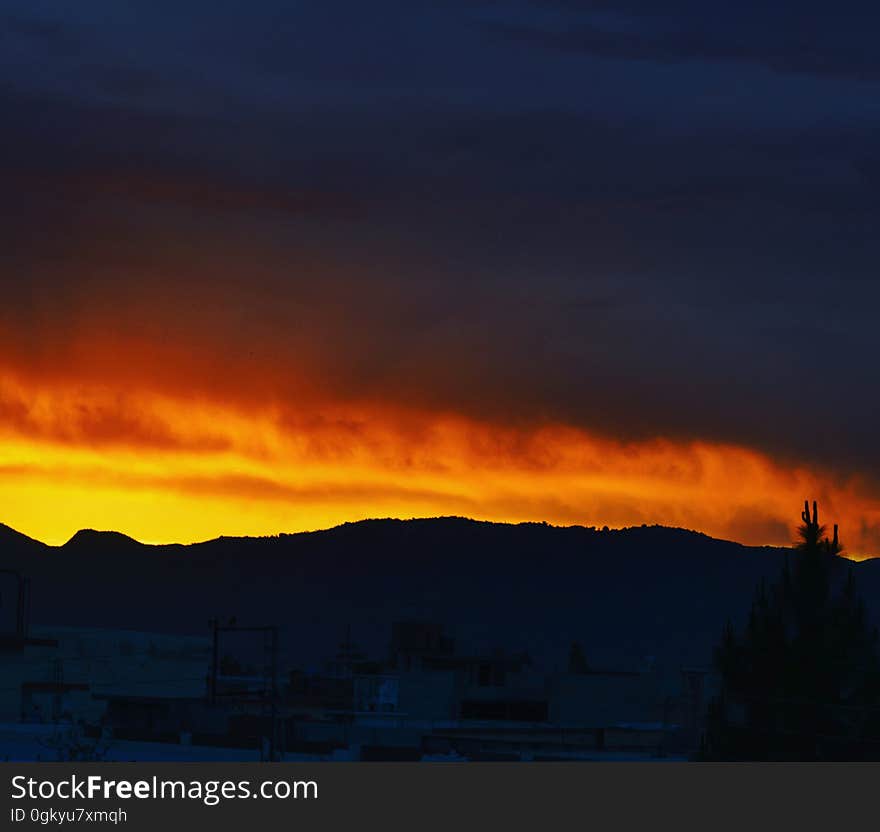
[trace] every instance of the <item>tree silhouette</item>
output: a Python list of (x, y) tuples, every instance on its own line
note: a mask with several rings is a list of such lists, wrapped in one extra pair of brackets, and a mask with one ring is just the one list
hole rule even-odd
[(704, 755), (716, 759), (767, 759), (880, 758), (880, 666), (877, 631), (869, 627), (865, 607), (857, 592), (853, 570), (840, 556), (843, 551), (835, 524), (831, 539), (818, 520), (817, 504), (805, 502), (798, 543), (786, 560), (779, 582), (768, 587), (764, 581), (757, 587), (746, 627), (740, 635), (729, 622), (715, 651), (715, 663), (720, 676), (720, 694), (710, 703)]

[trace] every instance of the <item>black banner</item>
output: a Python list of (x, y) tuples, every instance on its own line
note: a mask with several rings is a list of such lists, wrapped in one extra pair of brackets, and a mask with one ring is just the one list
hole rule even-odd
[(25, 830), (41, 827), (108, 828), (118, 826), (131, 830), (286, 828), (327, 829), (519, 829), (600, 828), (785, 829), (801, 823), (836, 825), (844, 812), (849, 818), (872, 815), (873, 784), (880, 771), (875, 765), (813, 764), (601, 764), (581, 763), (505, 764), (325, 763), (303, 764), (41, 764), (1, 764), (4, 828)]

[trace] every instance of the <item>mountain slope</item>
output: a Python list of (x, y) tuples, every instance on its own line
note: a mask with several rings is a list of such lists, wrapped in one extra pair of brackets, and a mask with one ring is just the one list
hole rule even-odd
[[(352, 523), (324, 531), (267, 538), (223, 538), (189, 546), (148, 546), (114, 533), (81, 532), (62, 548), (46, 547), (24, 539), (3, 542), (4, 561), (33, 577), (32, 621), (36, 624), (81, 625), (206, 633), (209, 618), (236, 616), (239, 622), (280, 624), (284, 652), (306, 662), (318, 660), (334, 647), (350, 623), (355, 639), (372, 652), (384, 650), (391, 622), (404, 617), (430, 618), (446, 623), (464, 646), (526, 649), (542, 663), (561, 663), (572, 640), (581, 641), (591, 661), (614, 665), (638, 663), (647, 654), (669, 662), (706, 664), (726, 619), (741, 620), (747, 614), (754, 587), (762, 577), (772, 580), (779, 576), (785, 549), (748, 547), (680, 529), (645, 527), (606, 532), (579, 527), (562, 528), (539, 524), (494, 524), (455, 518), (404, 521), (380, 520)], [(853, 565), (869, 607), (880, 606), (880, 570), (869, 563)]]

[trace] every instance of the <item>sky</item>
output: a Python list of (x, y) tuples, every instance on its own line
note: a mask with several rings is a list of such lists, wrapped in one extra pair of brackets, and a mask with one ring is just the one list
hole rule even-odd
[(116, 529), (153, 543), (314, 529), (364, 517), (462, 515), (490, 520), (619, 526), (662, 523), (756, 544), (790, 543), (804, 498), (815, 498), (853, 556), (880, 554), (878, 256), (880, 53), (873, 42), (880, 12), (868, 2), (578, 0), (213, 2), (6, 0), (0, 20), (0, 521), (47, 542), (61, 543), (82, 527)]

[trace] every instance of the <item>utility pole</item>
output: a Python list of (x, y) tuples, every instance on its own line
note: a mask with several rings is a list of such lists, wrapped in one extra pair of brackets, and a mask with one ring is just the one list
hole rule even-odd
[(22, 642), (28, 637), (30, 604), (30, 579), (23, 576), (18, 571), (7, 569), (0, 569), (0, 575), (7, 575), (13, 577), (17, 584), (17, 591), (15, 625), (15, 637)]
[(217, 678), (219, 670), (219, 646), (218, 641), (219, 637), (218, 624), (218, 620), (214, 618), (209, 621), (212, 633), (212, 659), (210, 672), (208, 680), (207, 691), (208, 702), (211, 706), (215, 706), (217, 702)]
[[(260, 750), (261, 760), (267, 759), (273, 761), (278, 760), (283, 750), (279, 727), (278, 710), (278, 654), (279, 632), (278, 627), (273, 625), (245, 627), (232, 624), (221, 626), (216, 618), (210, 621), (212, 632), (212, 654), (211, 669), (208, 684), (208, 702), (215, 707), (222, 698), (228, 701), (256, 701), (260, 706), (260, 715), (269, 719), (270, 727), (268, 742), (268, 749), (264, 749), (261, 738)], [(262, 687), (257, 691), (251, 692), (233, 691), (226, 693), (219, 688), (221, 635), (232, 634), (249, 634), (262, 641)]]

